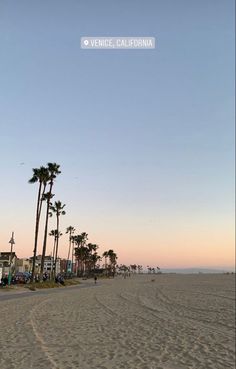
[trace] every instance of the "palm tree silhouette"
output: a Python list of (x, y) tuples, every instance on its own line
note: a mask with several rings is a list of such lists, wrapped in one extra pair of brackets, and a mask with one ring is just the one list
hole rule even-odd
[[(109, 270), (109, 274), (113, 273), (114, 276), (116, 263), (117, 258), (117, 254), (111, 249), (107, 251), (106, 250), (103, 254), (103, 257), (105, 257), (105, 266), (106, 274), (108, 274), (108, 268)], [(107, 258), (109, 258), (109, 267), (107, 264)]]
[(86, 247), (86, 243), (88, 238), (88, 234), (85, 232), (83, 232), (79, 235), (74, 236), (74, 242), (75, 242), (77, 246), (75, 249), (75, 255), (78, 262), (80, 262), (81, 268), (80, 267), (82, 275), (86, 274), (85, 273), (86, 266), (85, 265), (87, 257), (88, 252), (88, 248)]
[[(71, 248), (72, 240), (72, 235), (75, 231), (75, 228), (73, 226), (69, 226), (68, 228), (67, 226), (66, 233), (69, 233), (69, 242), (68, 255), (66, 265), (66, 273), (68, 270), (68, 265), (70, 257)], [(73, 254), (73, 249), (72, 252)]]
[(58, 235), (58, 232), (56, 228), (55, 230), (51, 230), (49, 234), (49, 236), (53, 236), (54, 238), (53, 251), (52, 264), (51, 277), (52, 279), (54, 268), (55, 253), (56, 247), (57, 237), (61, 237), (62, 235), (61, 231)]
[(41, 217), (42, 204), (44, 197), (45, 192), (49, 174), (47, 168), (42, 166), (39, 168), (33, 168), (33, 174), (32, 178), (28, 181), (30, 184), (39, 183), (37, 199), (36, 213), (35, 232), (34, 240), (33, 259), (32, 270), (31, 279), (32, 283), (34, 281), (35, 269), (36, 259), (37, 253), (38, 235), (39, 231), (40, 215)]
[(54, 195), (52, 194), (52, 190), (56, 176), (61, 173), (59, 169), (60, 167), (61, 166), (55, 163), (48, 163), (47, 169), (48, 173), (48, 180), (49, 190), (43, 197), (46, 201), (46, 216), (45, 223), (44, 236), (42, 252), (41, 264), (40, 273), (40, 279), (42, 279), (44, 265), (44, 261), (46, 252), (47, 241), (48, 229), (48, 220), (50, 215), (49, 213), (51, 202), (51, 200)]
[(107, 259), (109, 255), (108, 256), (108, 251), (105, 251), (102, 256), (105, 258), (105, 272), (107, 275)]
[[(59, 219), (61, 215), (65, 215), (67, 213), (63, 210), (66, 205), (61, 203), (61, 201), (55, 201), (54, 205), (50, 205), (49, 207), (51, 212), (50, 213), (51, 216), (54, 212), (56, 216), (56, 226), (57, 224), (56, 232), (57, 230), (56, 236), (55, 253), (55, 258), (54, 263), (56, 267), (56, 265), (58, 252), (59, 240), (60, 235), (59, 226)], [(56, 271), (57, 270), (54, 270), (54, 274)]]
[(89, 243), (87, 244), (88, 252), (88, 258), (87, 262), (89, 267), (89, 273), (93, 267), (94, 271), (95, 270), (96, 264), (100, 258), (100, 257), (97, 252), (98, 246), (97, 244)]

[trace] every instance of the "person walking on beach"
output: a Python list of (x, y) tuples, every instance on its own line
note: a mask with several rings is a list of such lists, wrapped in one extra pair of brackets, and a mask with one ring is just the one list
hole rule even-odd
[(97, 276), (94, 276), (94, 282), (96, 285), (97, 281)]

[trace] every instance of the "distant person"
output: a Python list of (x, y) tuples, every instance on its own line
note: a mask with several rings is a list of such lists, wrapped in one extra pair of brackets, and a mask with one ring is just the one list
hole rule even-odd
[(8, 275), (5, 275), (3, 279), (3, 285), (6, 286), (8, 285)]
[(94, 282), (96, 285), (97, 281), (97, 276), (94, 276)]

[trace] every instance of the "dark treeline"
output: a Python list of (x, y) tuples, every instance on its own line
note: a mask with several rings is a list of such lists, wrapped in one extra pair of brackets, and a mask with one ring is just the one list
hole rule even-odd
[[(34, 238), (33, 259), (31, 277), (31, 281), (34, 281), (35, 277), (36, 258), (38, 251), (38, 243), (40, 224), (42, 217), (43, 209), (44, 211), (44, 219), (43, 238), (40, 273), (40, 280), (43, 280), (44, 266), (44, 262), (47, 249), (47, 239), (48, 235), (52, 236), (54, 240), (53, 245), (53, 270), (50, 278), (55, 278), (56, 270), (56, 262), (58, 258), (59, 248), (59, 240), (62, 235), (60, 227), (60, 217), (66, 214), (64, 209), (66, 205), (59, 200), (58, 200), (53, 203), (52, 200), (55, 196), (54, 191), (55, 180), (60, 173), (60, 166), (56, 163), (48, 163), (47, 166), (42, 166), (39, 168), (33, 168), (33, 174), (28, 183), (34, 184), (37, 183), (38, 185), (35, 220), (35, 231)], [(117, 254), (111, 249), (103, 253), (102, 258), (98, 253), (99, 246), (96, 244), (88, 242), (88, 234), (84, 232), (75, 235), (76, 230), (73, 226), (69, 226), (66, 230), (68, 236), (68, 250), (66, 266), (66, 273), (70, 272), (73, 275), (82, 276), (86, 276), (90, 275), (100, 268), (99, 262), (104, 256), (105, 260), (105, 274), (114, 276), (117, 262)], [(54, 215), (56, 219), (56, 228), (48, 232), (49, 218)]]

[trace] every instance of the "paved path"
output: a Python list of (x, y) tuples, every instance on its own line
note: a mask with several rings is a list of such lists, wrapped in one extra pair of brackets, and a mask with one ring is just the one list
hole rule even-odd
[(94, 282), (88, 281), (84, 282), (80, 284), (71, 286), (54, 288), (43, 289), (39, 289), (35, 291), (31, 291), (23, 288), (19, 288), (18, 290), (8, 291), (0, 290), (0, 302), (5, 301), (17, 299), (29, 297), (31, 297), (34, 295), (50, 295), (64, 292), (69, 291), (76, 289), (80, 289), (90, 287), (95, 287)]

